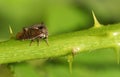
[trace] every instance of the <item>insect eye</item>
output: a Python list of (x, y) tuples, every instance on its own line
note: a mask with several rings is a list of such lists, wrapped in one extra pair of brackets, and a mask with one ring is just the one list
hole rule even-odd
[(28, 28), (23, 28), (24, 31), (28, 31)]
[(42, 26), (37, 27), (40, 29), (41, 29), (45, 28)]

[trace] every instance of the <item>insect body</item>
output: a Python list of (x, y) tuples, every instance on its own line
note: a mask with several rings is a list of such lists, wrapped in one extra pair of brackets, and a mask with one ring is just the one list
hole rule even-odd
[(42, 24), (37, 24), (30, 27), (27, 27), (23, 28), (23, 30), (16, 35), (16, 38), (19, 40), (23, 40), (30, 39), (31, 40), (30, 45), (30, 47), (32, 43), (36, 38), (37, 42), (38, 46), (39, 45), (39, 41), (42, 39), (44, 39), (48, 46), (48, 31), (44, 24), (45, 23), (40, 23)]

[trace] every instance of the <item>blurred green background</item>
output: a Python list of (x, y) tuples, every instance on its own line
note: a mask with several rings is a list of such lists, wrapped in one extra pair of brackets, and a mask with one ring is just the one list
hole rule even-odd
[[(91, 11), (93, 10), (94, 11), (97, 18), (100, 23), (105, 25), (119, 23), (120, 21), (120, 10), (119, 6), (120, 1), (118, 0), (0, 0), (0, 41), (2, 41), (6, 40), (10, 38), (9, 29), (9, 25), (13, 28), (14, 34), (22, 30), (23, 27), (28, 26), (39, 23), (42, 21), (45, 23), (49, 31), (49, 36), (52, 36), (69, 32), (72, 32), (85, 29), (92, 27), (94, 23)], [(73, 67), (73, 75), (70, 74), (67, 61), (64, 57), (62, 58), (58, 58), (50, 60), (44, 60), (36, 61), (32, 63), (37, 69), (41, 77), (62, 77), (60, 76), (67, 77), (73, 76), (76, 77), (120, 77), (120, 65), (118, 65), (116, 61), (115, 54), (112, 49), (106, 49), (104, 50), (97, 50), (94, 52), (89, 53), (91, 52), (82, 53), (78, 55), (74, 58)]]

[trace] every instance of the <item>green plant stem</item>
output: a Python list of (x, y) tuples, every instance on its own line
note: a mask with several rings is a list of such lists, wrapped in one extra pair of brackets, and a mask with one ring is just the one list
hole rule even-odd
[(97, 49), (108, 48), (118, 48), (118, 47), (120, 44), (120, 24), (113, 24), (115, 25), (106, 26), (102, 26), (98, 28), (91, 28), (87, 30), (85, 30), (74, 32), (58, 35), (54, 36), (50, 36), (49, 39), (49, 46), (47, 46), (45, 42), (41, 42), (39, 46), (38, 47), (36, 42), (32, 43), (32, 46), (29, 46), (30, 41), (23, 41), (12, 39), (0, 43), (0, 64), (5, 63), (18, 62), (26, 60), (41, 58), (50, 58), (57, 57), (70, 54), (73, 53), (77, 53), (87, 51), (92, 51)]

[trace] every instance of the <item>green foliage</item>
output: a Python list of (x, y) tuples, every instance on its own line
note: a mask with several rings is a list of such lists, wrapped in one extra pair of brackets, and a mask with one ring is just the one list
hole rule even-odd
[(12, 69), (14, 74), (13, 73), (14, 77), (39, 77), (33, 67), (28, 64), (29, 63), (22, 62), (20, 63), (14, 63), (10, 65), (11, 69)]

